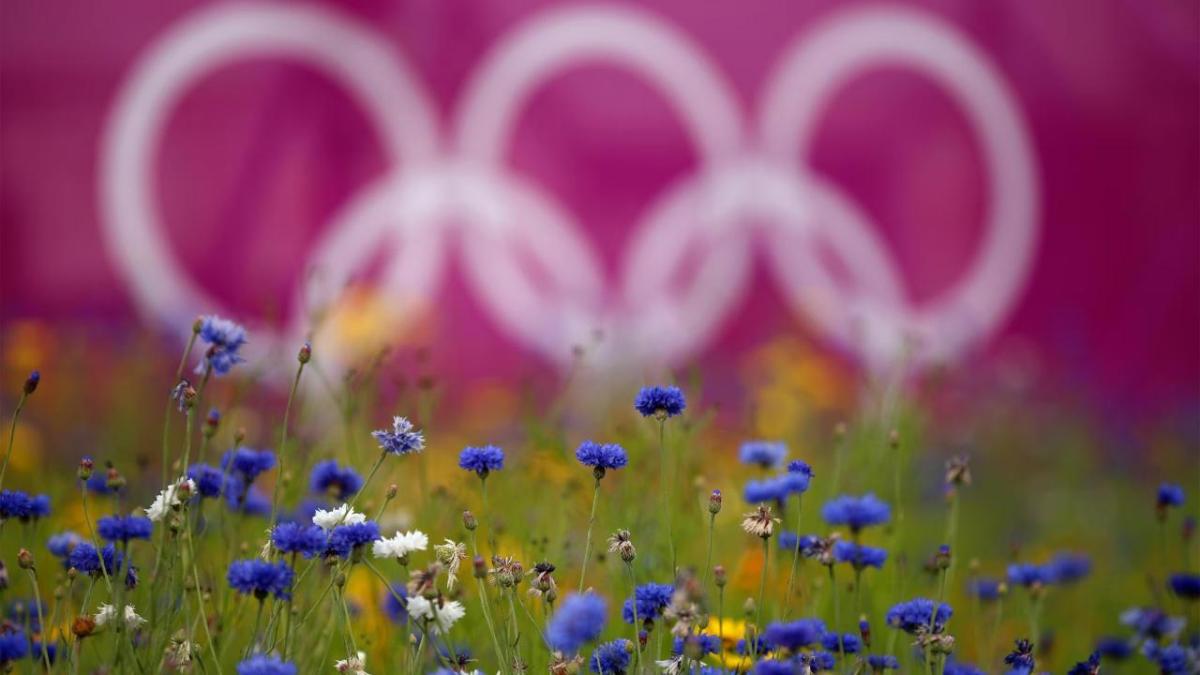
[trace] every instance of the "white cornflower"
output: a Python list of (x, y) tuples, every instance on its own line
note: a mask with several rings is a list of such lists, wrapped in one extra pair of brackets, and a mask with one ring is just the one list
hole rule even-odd
[(373, 544), (373, 553), (376, 558), (387, 558), (406, 559), (409, 554), (416, 551), (425, 551), (428, 546), (428, 538), (426, 534), (417, 530), (407, 532), (397, 532), (393, 537), (376, 540)]
[(683, 656), (681, 655), (665, 660), (658, 660), (656, 663), (665, 675), (678, 675), (682, 668)]
[(335, 664), (335, 670), (340, 673), (349, 673), (352, 675), (371, 675), (364, 670), (365, 666), (365, 653), (359, 650), (355, 656), (346, 659), (338, 660)]
[(161, 520), (174, 508), (182, 505), (182, 499), (186, 498), (195, 493), (196, 486), (193, 480), (184, 476), (174, 483), (168, 486), (157, 496), (149, 507), (145, 509), (146, 515), (151, 521), (157, 522)]
[(344, 504), (332, 510), (317, 509), (313, 517), (313, 523), (326, 530), (330, 530), (339, 525), (351, 525), (364, 523), (367, 520), (365, 515), (357, 512), (348, 504)]
[[(94, 616), (95, 625), (99, 628), (104, 626), (110, 621), (115, 618), (116, 612), (115, 607), (109, 604), (101, 604), (98, 608), (97, 612)], [(126, 605), (124, 609), (125, 619), (126, 626), (130, 629), (136, 629), (145, 624), (146, 620), (135, 612), (135, 608), (131, 605)]]
[(460, 619), (465, 615), (465, 609), (459, 601), (451, 601), (445, 602), (439, 606), (420, 595), (408, 596), (406, 609), (410, 617), (429, 622), (430, 628), (439, 633), (446, 633)]

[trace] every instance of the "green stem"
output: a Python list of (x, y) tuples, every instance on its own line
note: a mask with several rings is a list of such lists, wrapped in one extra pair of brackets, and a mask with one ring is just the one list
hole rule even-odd
[(47, 643), (50, 633), (43, 617), (42, 606), (38, 581), (36, 570), (31, 567), (27, 570), (30, 576), (35, 598), (35, 604), (37, 611), (38, 623), (41, 628), (42, 633), (40, 641), (42, 659), (47, 670), (51, 669), (51, 666), (48, 654)]
[(676, 574), (675, 563), (675, 550), (673, 536), (673, 521), (671, 508), (672, 502), (673, 483), (669, 475), (668, 458), (665, 443), (665, 418), (661, 418), (659, 422), (660, 485), (663, 497), (662, 515), (666, 523), (666, 527), (668, 550), (668, 558), (671, 562), (671, 574), (673, 580)]
[(578, 592), (582, 594), (585, 586), (585, 581), (587, 568), (590, 556), (593, 528), (595, 520), (600, 486), (600, 478), (596, 477), (594, 486), (593, 497), (589, 519), (585, 546)]
[(712, 565), (712, 559), (714, 536), (715, 520), (716, 514), (710, 513), (710, 522), (708, 532), (708, 541), (706, 561), (701, 589), (707, 589), (707, 584)]
[[(99, 562), (99, 566), (103, 574), (106, 586), (111, 597), (113, 592), (113, 588), (103, 556), (103, 550), (100, 541), (96, 535), (89, 512), (87, 502), (87, 488), (86, 483), (81, 482), (82, 508), (91, 539), (95, 542), (95, 548)], [(114, 551), (114, 563), (116, 562)]]
[(286, 455), (286, 444), (290, 412), (305, 364), (304, 360), (300, 361), (289, 394), (283, 417), (280, 442), (278, 450), (279, 465), (273, 492), (271, 514), (268, 524), (274, 523), (278, 510), (279, 489), (281, 484), (285, 479), (284, 467)]
[(633, 616), (633, 643), (635, 647), (637, 656), (637, 670), (634, 672), (640, 672), (643, 664), (643, 659), (641, 646), (639, 621), (637, 611), (636, 592), (637, 586), (632, 561), (628, 561), (626, 565), (631, 586), (631, 605)]
[(763, 564), (760, 579), (760, 586), (758, 596), (758, 603), (756, 607), (755, 633), (752, 648), (752, 654), (757, 658), (758, 643), (762, 634), (762, 620), (763, 604), (765, 596), (765, 587), (768, 574), (769, 552), (769, 537), (762, 537), (763, 555)]
[(3, 464), (0, 468), (0, 488), (2, 488), (5, 475), (14, 446), (15, 436), (15, 431), (19, 416), (27, 399), (27, 395), (23, 389), (14, 410), (10, 425), (10, 430), (6, 452)]
[[(509, 672), (504, 653), (497, 635), (495, 631), (495, 626), (491, 616), (486, 589), (486, 582), (482, 579), (476, 578), (475, 581), (477, 588), (482, 610), (489, 633), (492, 640), (501, 671), (505, 674)], [(479, 557), (477, 541), (475, 531), (471, 531), (472, 547), (475, 552), (475, 557)]]
[(794, 581), (800, 557), (800, 536), (802, 504), (802, 494), (797, 496), (797, 504), (794, 533), (796, 537), (796, 544), (792, 552), (793, 556), (788, 579), (787, 592), (785, 597), (784, 612), (784, 619), (790, 618), (790, 607), (794, 593)]

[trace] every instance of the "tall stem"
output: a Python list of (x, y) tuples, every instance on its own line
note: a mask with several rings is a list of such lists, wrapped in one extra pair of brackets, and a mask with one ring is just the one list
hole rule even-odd
[(633, 616), (633, 642), (636, 650), (637, 658), (637, 670), (634, 672), (640, 672), (643, 666), (643, 661), (641, 645), (639, 620), (637, 612), (636, 589), (637, 591), (636, 580), (632, 562), (630, 560), (626, 565), (631, 586), (631, 605)]
[(33, 588), (38, 620), (38, 624), (41, 628), (42, 635), (40, 640), (41, 654), (44, 666), (48, 672), (52, 668), (48, 654), (47, 641), (51, 633), (44, 621), (38, 581), (36, 570), (31, 567), (27, 569)]
[(290, 412), (306, 361), (301, 360), (292, 383), (284, 413), (281, 432), (281, 438), (278, 450), (279, 464), (278, 472), (273, 490), (271, 514), (268, 524), (274, 524), (278, 509), (279, 489), (281, 484), (285, 479), (285, 472), (286, 444)]
[(762, 615), (766, 581), (768, 574), (769, 552), (769, 537), (762, 537), (763, 557), (763, 564), (760, 579), (760, 586), (758, 596), (758, 603), (756, 609), (754, 644), (752, 653), (757, 657), (757, 652), (762, 633)]
[(788, 578), (787, 593), (785, 597), (784, 610), (784, 619), (790, 618), (790, 608), (794, 593), (794, 581), (800, 556), (800, 536), (802, 504), (802, 493), (797, 496), (797, 503), (794, 533), (796, 537), (796, 543), (792, 551), (793, 556)]
[(675, 550), (673, 536), (673, 522), (671, 507), (673, 503), (672, 495), (673, 491), (673, 483), (668, 473), (668, 458), (665, 443), (665, 417), (659, 420), (660, 485), (663, 497), (663, 504), (662, 515), (666, 523), (668, 551), (668, 558), (671, 564), (671, 576), (673, 580), (676, 574), (675, 561)]
[(701, 588), (707, 591), (707, 584), (712, 565), (712, 559), (714, 536), (715, 520), (716, 514), (710, 513), (710, 520), (708, 532), (708, 541), (706, 561), (704, 572), (703, 581)]
[(10, 425), (10, 429), (6, 452), (3, 464), (0, 468), (0, 488), (2, 488), (4, 478), (11, 455), (13, 450), (15, 437), (15, 431), (19, 416), (27, 399), (27, 395), (23, 389), (14, 410)]
[(589, 519), (584, 552), (581, 569), (581, 574), (579, 582), (578, 592), (582, 593), (585, 586), (585, 580), (588, 563), (589, 563), (593, 529), (595, 520), (600, 486), (600, 478), (596, 477), (594, 486), (593, 497)]

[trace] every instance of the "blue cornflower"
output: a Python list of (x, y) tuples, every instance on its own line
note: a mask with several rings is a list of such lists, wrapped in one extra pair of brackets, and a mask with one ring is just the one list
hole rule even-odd
[(780, 531), (777, 537), (778, 544), (781, 549), (792, 552), (796, 552), (800, 548), (801, 538), (797, 533), (789, 531)]
[(1063, 552), (1055, 556), (1046, 564), (1047, 576), (1053, 583), (1066, 584), (1073, 583), (1086, 577), (1091, 571), (1091, 560), (1086, 554)]
[(327, 460), (317, 463), (313, 468), (310, 478), (310, 490), (315, 493), (327, 495), (340, 502), (344, 502), (359, 491), (363, 484), (363, 480), (355, 470), (348, 466), (340, 468), (336, 460)]
[(425, 443), (422, 432), (415, 430), (414, 425), (404, 417), (397, 416), (393, 418), (393, 431), (377, 430), (372, 432), (372, 436), (377, 440), (381, 449), (389, 454), (403, 455), (418, 453), (424, 448)]
[(202, 498), (214, 498), (220, 496), (226, 483), (232, 480), (237, 480), (236, 476), (226, 476), (225, 472), (221, 470), (206, 464), (194, 464), (188, 468), (187, 475), (196, 485), (196, 492)]
[(1128, 658), (1133, 653), (1133, 649), (1128, 638), (1108, 636), (1098, 639), (1095, 645), (1095, 651), (1099, 653), (1104, 659), (1121, 660)]
[(297, 669), (293, 663), (282, 661), (279, 657), (257, 654), (240, 662), (236, 667), (237, 675), (296, 675)]
[(101, 471), (96, 471), (86, 480), (86, 485), (88, 490), (96, 494), (105, 495), (114, 491), (109, 488), (105, 472)]
[(29, 646), (29, 640), (23, 631), (17, 629), (10, 632), (0, 633), (0, 664), (9, 664), (23, 658), (28, 654)]
[(1121, 613), (1120, 620), (1122, 624), (1133, 628), (1141, 640), (1151, 639), (1158, 641), (1178, 634), (1186, 624), (1186, 620), (1181, 617), (1173, 617), (1156, 608), (1132, 608)]
[(1192, 668), (1192, 660), (1188, 652), (1183, 646), (1176, 644), (1157, 650), (1153, 657), (1163, 675), (1186, 675), (1197, 672)]
[(256, 450), (245, 446), (232, 451), (228, 451), (223, 455), (220, 466), (224, 470), (240, 478), (247, 484), (253, 483), (257, 476), (275, 466), (276, 459), (274, 453), (270, 450)]
[(1170, 576), (1168, 583), (1169, 587), (1174, 594), (1179, 597), (1194, 600), (1200, 597), (1200, 574), (1188, 573), (1178, 573)]
[(582, 646), (597, 639), (605, 628), (607, 605), (602, 598), (592, 593), (570, 595), (551, 618), (546, 633), (547, 640), (552, 648), (569, 655), (577, 653)]
[(1033, 652), (1033, 645), (1028, 639), (1020, 639), (1015, 642), (1015, 647), (1013, 651), (1007, 655), (1004, 660), (1005, 664), (1011, 666), (1013, 670), (1031, 672), (1035, 667), (1035, 662)]
[[(94, 576), (101, 576), (105, 571), (111, 577), (121, 568), (123, 561), (123, 555), (110, 543), (103, 547), (98, 555), (96, 547), (89, 542), (80, 542), (72, 549), (67, 558), (67, 564), (81, 572), (89, 573)], [(103, 569), (102, 571), (99, 557), (103, 558)]]
[[(405, 582), (396, 582), (394, 583), (389, 583), (390, 591), (385, 591), (382, 604), (384, 612), (391, 622), (401, 624), (406, 624), (408, 619), (407, 608), (405, 602), (408, 596)], [(394, 595), (391, 591), (396, 591)], [(395, 596), (399, 595), (399, 599)]]
[(355, 552), (365, 545), (380, 538), (380, 531), (377, 523), (373, 521), (339, 526), (334, 528), (328, 538), (326, 554), (331, 553), (344, 558)]
[(814, 474), (809, 464), (801, 460), (792, 460), (787, 466), (787, 472), (794, 474), (801, 474), (810, 479), (814, 477)]
[(951, 661), (945, 664), (942, 675), (987, 675), (984, 671), (968, 664), (964, 664), (955, 661)]
[(665, 387), (659, 386), (650, 386), (641, 388), (635, 400), (634, 407), (645, 417), (654, 416), (660, 419), (664, 419), (676, 416), (683, 412), (686, 407), (686, 399), (683, 393), (678, 387), (672, 386)]
[(311, 558), (322, 553), (326, 546), (326, 536), (323, 529), (315, 525), (292, 522), (277, 524), (272, 533), (272, 544), (279, 552), (299, 554), (306, 558)]
[(127, 542), (133, 539), (149, 539), (152, 533), (153, 525), (149, 518), (138, 516), (126, 516), (114, 515), (100, 518), (97, 522), (97, 532), (103, 539), (114, 542)]
[(849, 541), (839, 540), (834, 545), (833, 551), (835, 559), (839, 562), (850, 563), (857, 571), (868, 567), (882, 568), (887, 558), (887, 551), (881, 548), (872, 547), (858, 544)]
[(808, 490), (811, 478), (810, 475), (802, 472), (795, 472), (789, 471), (776, 478), (780, 483), (780, 488), (785, 498), (789, 495), (794, 494), (798, 495), (802, 494)]
[(623, 675), (629, 666), (633, 647), (629, 640), (619, 639), (599, 645), (593, 652), (588, 664), (592, 671), (606, 675)]
[(944, 603), (936, 605), (936, 616), (934, 616), (935, 610), (935, 603), (931, 600), (923, 598), (917, 598), (894, 605), (887, 613), (885, 618), (888, 625), (914, 635), (919, 630), (929, 628), (932, 620), (933, 632), (941, 632), (947, 621), (951, 618), (953, 611), (951, 607)]
[(0, 521), (15, 518), (26, 521), (33, 517), (33, 499), (26, 493), (22, 491), (2, 490), (0, 494)]
[(897, 657), (890, 655), (869, 655), (867, 658), (867, 665), (874, 671), (881, 671), (886, 669), (899, 670), (899, 663)]
[(597, 476), (602, 477), (607, 470), (622, 468), (628, 464), (628, 458), (624, 449), (619, 444), (600, 444), (590, 441), (585, 441), (578, 448), (575, 454), (578, 461), (583, 465), (593, 467)]
[(793, 664), (789, 661), (784, 661), (772, 659), (764, 659), (755, 663), (751, 671), (752, 675), (794, 675), (795, 669)]
[(802, 619), (794, 621), (769, 623), (762, 637), (774, 645), (794, 650), (821, 642), (826, 630), (825, 624), (817, 619)]
[(1008, 566), (1006, 575), (1009, 583), (1020, 586), (1029, 587), (1036, 585), (1046, 585), (1054, 582), (1049, 569), (1044, 566), (1025, 563), (1015, 563)]
[(293, 570), (284, 562), (272, 563), (256, 558), (233, 561), (230, 565), (227, 574), (227, 581), (232, 588), (243, 594), (253, 594), (260, 602), (269, 595), (285, 599), (290, 596), (290, 587), (293, 577)]
[(745, 501), (751, 504), (757, 504), (769, 502), (779, 502), (784, 500), (788, 494), (785, 483), (777, 477), (760, 480), (751, 480), (746, 483), (743, 494)]
[(247, 515), (264, 517), (269, 515), (271, 510), (270, 498), (255, 486), (245, 487), (244, 483), (235, 477), (230, 477), (226, 484), (226, 503), (230, 510)]
[(241, 326), (229, 320), (213, 315), (201, 317), (201, 325), (198, 335), (200, 339), (209, 345), (202, 360), (195, 370), (196, 374), (203, 374), (209, 369), (217, 375), (227, 374), (235, 364), (245, 361), (238, 353), (247, 341), (246, 330)]
[(844, 525), (856, 532), (867, 526), (885, 523), (890, 519), (890, 507), (884, 502), (878, 499), (874, 494), (869, 493), (860, 497), (846, 496), (841, 496), (826, 503), (822, 510), (822, 516), (829, 525)]
[(976, 597), (980, 600), (986, 602), (997, 600), (1000, 595), (1000, 582), (994, 578), (986, 577), (981, 577), (972, 580), (967, 584), (968, 593)]
[(748, 645), (746, 639), (740, 639), (736, 642), (734, 651), (739, 655), (749, 655), (751, 651), (760, 656), (766, 655), (775, 651), (776, 645), (772, 643), (765, 635), (760, 637), (756, 640), (752, 638)]
[(672, 650), (672, 655), (677, 656), (683, 654), (685, 648), (689, 642), (697, 647), (698, 653), (698, 659), (708, 655), (722, 652), (722, 645), (718, 636), (704, 633), (682, 637), (676, 636), (673, 641)]
[(486, 478), (490, 472), (499, 470), (503, 468), (505, 456), (501, 448), (491, 445), (479, 447), (466, 447), (461, 453), (459, 459), (459, 467), (465, 470), (472, 471), (482, 478)]
[(812, 672), (831, 671), (836, 668), (836, 659), (834, 654), (824, 651), (815, 651), (810, 653), (800, 655), (799, 659), (801, 664), (807, 665)]
[(33, 520), (49, 516), (51, 512), (51, 506), (50, 497), (45, 494), (41, 494), (32, 498), (30, 506), (30, 514)]
[(840, 636), (836, 633), (826, 633), (821, 640), (822, 646), (828, 651), (837, 653), (839, 651), (846, 654), (856, 654), (861, 650), (862, 644), (860, 636), (854, 633), (846, 633)]
[(1183, 505), (1185, 501), (1185, 493), (1182, 487), (1178, 485), (1164, 482), (1159, 487), (1157, 493), (1157, 506), (1161, 509), (1168, 507), (1179, 507)]
[(1069, 670), (1067, 675), (1098, 675), (1100, 666), (1100, 653), (1094, 651), (1085, 662), (1078, 662)]
[(675, 589), (671, 584), (648, 583), (635, 587), (634, 598), (625, 600), (622, 611), (623, 620), (631, 625), (634, 621), (633, 601), (636, 600), (637, 617), (639, 621), (655, 620), (671, 602)]
[(126, 588), (130, 590), (136, 589), (139, 582), (138, 568), (131, 564), (126, 567), (126, 572), (124, 582)]
[(766, 469), (772, 469), (779, 465), (786, 457), (788, 453), (787, 446), (781, 442), (757, 441), (746, 441), (739, 448), (739, 460), (744, 464), (756, 465)]
[(64, 532), (50, 536), (47, 541), (47, 549), (56, 557), (65, 559), (70, 553), (76, 545), (83, 541), (82, 537), (74, 532), (70, 531)]

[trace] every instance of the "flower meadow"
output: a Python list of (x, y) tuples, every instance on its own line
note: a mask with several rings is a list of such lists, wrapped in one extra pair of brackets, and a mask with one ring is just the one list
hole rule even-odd
[[(565, 396), (526, 406), (479, 405), (476, 420), (444, 409), (430, 380), (385, 401), (386, 366), (379, 360), (336, 380), (322, 369), (320, 347), (300, 344), (294, 360), (254, 364), (242, 354), (251, 336), (233, 320), (199, 317), (174, 374), (145, 371), (123, 377), (161, 383), (156, 406), (134, 405), (88, 422), (66, 450), (34, 451), (23, 419), (87, 414), (88, 405), (37, 411), (63, 382), (33, 372), (4, 396), (13, 405), (0, 473), (0, 672), (285, 674), (300, 673), (735, 673), (1200, 673), (1200, 551), (1194, 533), (1200, 475), (1193, 448), (1145, 454), (1130, 471), (1098, 470), (1088, 434), (1063, 421), (1055, 435), (1023, 433), (1018, 405), (956, 425), (984, 440), (946, 444), (932, 409), (902, 400), (839, 420), (829, 414), (779, 426), (766, 405), (748, 426), (706, 400), (699, 379), (664, 378), (630, 387), (620, 402)], [(288, 397), (256, 396), (264, 371), (287, 373)], [(1034, 454), (1030, 440), (1053, 450)]]

